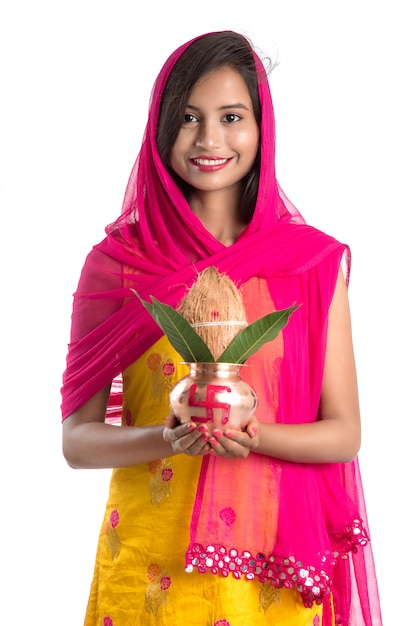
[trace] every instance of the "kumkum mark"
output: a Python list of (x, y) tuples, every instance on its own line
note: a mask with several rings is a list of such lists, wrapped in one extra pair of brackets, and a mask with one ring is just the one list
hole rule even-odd
[(231, 388), (227, 386), (222, 386), (209, 384), (205, 387), (207, 391), (206, 396), (206, 400), (196, 400), (196, 392), (197, 384), (192, 384), (190, 388), (188, 404), (193, 407), (201, 407), (205, 408), (205, 417), (193, 416), (191, 417), (192, 421), (205, 423), (209, 422), (213, 422), (213, 413), (214, 409), (222, 409), (222, 417), (221, 422), (223, 426), (229, 421), (230, 411), (230, 403), (215, 401), (215, 394), (221, 392), (226, 392), (231, 393)]

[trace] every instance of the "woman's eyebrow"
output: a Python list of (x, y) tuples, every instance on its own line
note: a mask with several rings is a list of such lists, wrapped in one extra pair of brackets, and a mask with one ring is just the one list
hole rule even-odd
[[(223, 105), (218, 108), (218, 110), (238, 109), (242, 109), (248, 111), (250, 111), (248, 107), (242, 103), (237, 102), (239, 103), (234, 103), (226, 105)], [(187, 108), (197, 111), (201, 111), (201, 108), (192, 104), (187, 104)]]

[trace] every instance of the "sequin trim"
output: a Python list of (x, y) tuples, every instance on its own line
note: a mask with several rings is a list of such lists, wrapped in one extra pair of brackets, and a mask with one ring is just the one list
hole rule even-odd
[(235, 579), (245, 578), (249, 580), (257, 579), (262, 583), (270, 582), (273, 587), (296, 588), (300, 593), (305, 607), (311, 607), (315, 604), (321, 604), (331, 591), (331, 578), (326, 570), (335, 565), (337, 558), (347, 558), (349, 552), (357, 553), (359, 546), (365, 546), (369, 540), (364, 524), (361, 520), (356, 519), (344, 532), (335, 536), (335, 549), (330, 554), (322, 556), (321, 561), (322, 567), (317, 567), (305, 564), (292, 555), (285, 558), (274, 555), (268, 556), (259, 552), (255, 557), (249, 551), (245, 551), (241, 554), (235, 549), (228, 549), (223, 546), (208, 545), (206, 548), (201, 544), (196, 543), (190, 546), (186, 554), (186, 573), (195, 570), (201, 573), (219, 574), (225, 577), (231, 574)]

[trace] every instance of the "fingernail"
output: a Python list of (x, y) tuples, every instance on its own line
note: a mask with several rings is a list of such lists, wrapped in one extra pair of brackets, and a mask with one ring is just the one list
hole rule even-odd
[(256, 429), (258, 428), (254, 427), (251, 430), (251, 432), (253, 436), (257, 435), (258, 430)]
[(187, 425), (187, 429), (190, 430), (194, 430), (196, 428), (196, 424), (192, 422), (189, 422)]
[(206, 433), (207, 431), (207, 427), (203, 425), (202, 425), (198, 427), (198, 432), (202, 433)]
[(210, 440), (211, 445), (216, 446), (220, 445), (219, 444), (218, 440), (216, 438), (212, 437)]
[(222, 433), (223, 434), (221, 430), (219, 429), (214, 429), (212, 434), (213, 434), (214, 437), (218, 438), (222, 437)]
[(224, 432), (224, 433), (226, 437), (231, 438), (233, 435), (232, 431), (228, 431), (230, 430)]

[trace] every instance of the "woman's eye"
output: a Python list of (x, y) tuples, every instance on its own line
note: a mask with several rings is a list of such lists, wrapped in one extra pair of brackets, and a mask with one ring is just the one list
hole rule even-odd
[(193, 122), (198, 120), (197, 119), (196, 116), (190, 113), (185, 113), (184, 118), (184, 122), (187, 123)]
[(224, 116), (224, 120), (229, 123), (231, 123), (239, 121), (241, 118), (240, 116), (234, 113), (229, 113)]

